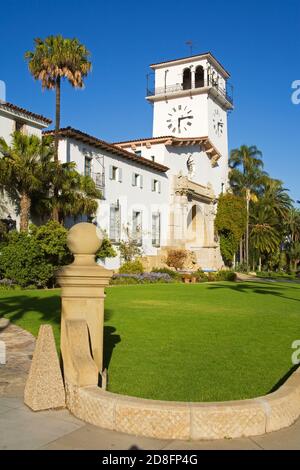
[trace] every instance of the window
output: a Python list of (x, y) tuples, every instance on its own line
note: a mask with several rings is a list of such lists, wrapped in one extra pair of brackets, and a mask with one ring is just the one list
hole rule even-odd
[(183, 90), (191, 89), (191, 72), (190, 68), (185, 68), (183, 72), (183, 82), (182, 84)]
[(136, 152), (135, 150), (135, 155), (139, 157), (143, 156), (142, 155), (142, 151), (141, 150), (137, 150)]
[(15, 131), (22, 132), (25, 130), (25, 125), (24, 123), (20, 121), (16, 121), (15, 124)]
[(160, 246), (160, 213), (153, 213), (152, 216), (152, 245), (158, 247)]
[(112, 180), (122, 182), (122, 168), (119, 168), (115, 166), (111, 165), (110, 164), (109, 171), (109, 178)]
[(204, 87), (204, 70), (202, 66), (198, 66), (196, 69), (195, 74), (195, 87), (197, 88)]
[(85, 162), (84, 171), (84, 175), (87, 176), (91, 177), (92, 171), (92, 158), (85, 156)]
[(161, 193), (161, 185), (160, 181), (156, 180), (157, 179), (152, 179), (152, 192)]
[(132, 222), (132, 237), (136, 243), (136, 244), (141, 245), (142, 245), (142, 213), (139, 211), (133, 211)]
[(142, 190), (143, 186), (143, 176), (137, 173), (133, 173), (132, 176), (132, 186), (140, 187)]
[(119, 204), (111, 204), (110, 209), (110, 219), (109, 230), (110, 240), (113, 242), (117, 243), (120, 241), (121, 231), (121, 213)]

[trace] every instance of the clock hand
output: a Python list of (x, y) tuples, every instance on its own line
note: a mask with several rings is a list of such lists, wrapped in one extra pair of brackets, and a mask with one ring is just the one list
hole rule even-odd
[(182, 120), (188, 119), (192, 119), (195, 117), (191, 116), (184, 116), (186, 117), (177, 118), (181, 121)]

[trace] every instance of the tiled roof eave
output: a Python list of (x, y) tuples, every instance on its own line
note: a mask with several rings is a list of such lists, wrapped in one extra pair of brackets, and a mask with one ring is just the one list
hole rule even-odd
[(20, 107), (8, 102), (1, 102), (0, 100), (0, 110), (7, 111), (13, 113), (18, 113), (24, 115), (24, 118), (29, 118), (34, 120), (39, 121), (46, 125), (52, 124), (52, 120), (43, 116), (44, 115), (37, 114)]
[[(139, 157), (132, 153), (126, 150), (114, 145), (92, 136), (70, 127), (59, 129), (59, 137), (72, 138), (92, 146), (106, 150), (112, 153), (120, 156), (125, 158), (125, 159), (133, 161), (141, 166), (145, 166), (159, 172), (165, 172), (169, 170), (169, 168), (163, 165), (144, 158), (143, 157)], [(44, 131), (43, 134), (46, 135), (54, 135), (54, 131), (53, 130), (49, 131)]]

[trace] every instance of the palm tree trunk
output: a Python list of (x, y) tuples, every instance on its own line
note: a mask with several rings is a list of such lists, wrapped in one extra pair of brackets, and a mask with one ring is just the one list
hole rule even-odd
[(28, 231), (29, 221), (31, 202), (31, 198), (24, 191), (21, 195), (20, 200), (20, 231), (26, 232)]
[(240, 243), (240, 264), (244, 263), (243, 262), (243, 238), (241, 238)]
[[(55, 163), (58, 164), (59, 162), (58, 156), (59, 140), (60, 118), (60, 113), (61, 91), (61, 81), (60, 77), (57, 77), (56, 82), (56, 102), (55, 123), (55, 127), (54, 158)], [(58, 211), (56, 205), (54, 205), (52, 209), (52, 218), (55, 222), (59, 220), (59, 216)], [(54, 194), (54, 199), (57, 199), (58, 195), (58, 189), (59, 188), (55, 187), (53, 188)]]
[(246, 189), (246, 210), (247, 214), (246, 233), (246, 260), (247, 270), (249, 266), (249, 208), (250, 194), (250, 190), (248, 189)]
[(260, 254), (259, 257), (259, 262), (258, 271), (261, 272), (262, 264), (262, 259)]
[(55, 86), (56, 92), (56, 100), (55, 121), (55, 149), (54, 158), (57, 163), (58, 161), (58, 151), (59, 139), (60, 119), (60, 111), (61, 91), (61, 81), (60, 77), (57, 77), (56, 82), (56, 88)]

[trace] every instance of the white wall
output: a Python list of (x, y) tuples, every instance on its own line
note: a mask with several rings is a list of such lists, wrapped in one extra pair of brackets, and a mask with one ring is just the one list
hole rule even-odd
[[(11, 142), (11, 135), (15, 130), (15, 124), (17, 117), (12, 114), (14, 113), (8, 113), (5, 111), (0, 109), (0, 137), (4, 138), (9, 145)], [(0, 195), (1, 199), (0, 210), (0, 218), (5, 218), (9, 215), (15, 220), (17, 224), (17, 228), (19, 228), (19, 212), (15, 202), (10, 200), (6, 194)], [(42, 135), (42, 130), (45, 126), (43, 125), (42, 127), (35, 123), (27, 121), (24, 127), (24, 133), (30, 134), (37, 135), (40, 139)]]
[[(132, 225), (132, 211), (142, 211), (143, 252), (148, 255), (157, 254), (157, 248), (152, 246), (152, 213), (160, 212), (161, 216), (161, 245), (165, 244), (167, 239), (168, 215), (168, 204), (169, 184), (166, 175), (124, 158), (82, 143), (73, 139), (62, 139), (59, 145), (59, 157), (61, 161), (75, 161), (79, 172), (84, 174), (84, 154), (92, 158), (92, 173), (102, 173), (102, 165), (97, 161), (96, 157), (103, 157), (105, 176), (105, 188), (104, 193), (105, 199), (99, 201), (99, 205), (96, 217), (98, 225), (109, 235), (110, 205), (119, 202), (121, 210), (121, 226), (122, 230), (121, 237), (125, 239), (126, 235), (124, 228), (128, 223)], [(114, 181), (109, 178), (111, 165), (122, 169), (122, 182)], [(132, 175), (134, 172), (143, 176), (143, 188), (132, 186)], [(161, 193), (152, 192), (151, 182), (153, 178), (161, 182)]]
[[(177, 137), (204, 136), (208, 136), (208, 113), (207, 94), (198, 95), (183, 97), (175, 97), (168, 100), (158, 101), (154, 103), (153, 118), (153, 136), (155, 137), (172, 135)], [(178, 117), (187, 116), (188, 111), (191, 111), (192, 119), (188, 120), (191, 124), (191, 126), (185, 125), (185, 121), (181, 121), (181, 133), (178, 132)], [(176, 129), (173, 133), (173, 124)], [(171, 119), (171, 123), (167, 121)], [(178, 109), (181, 105), (181, 110)], [(169, 128), (170, 124), (172, 128)]]

